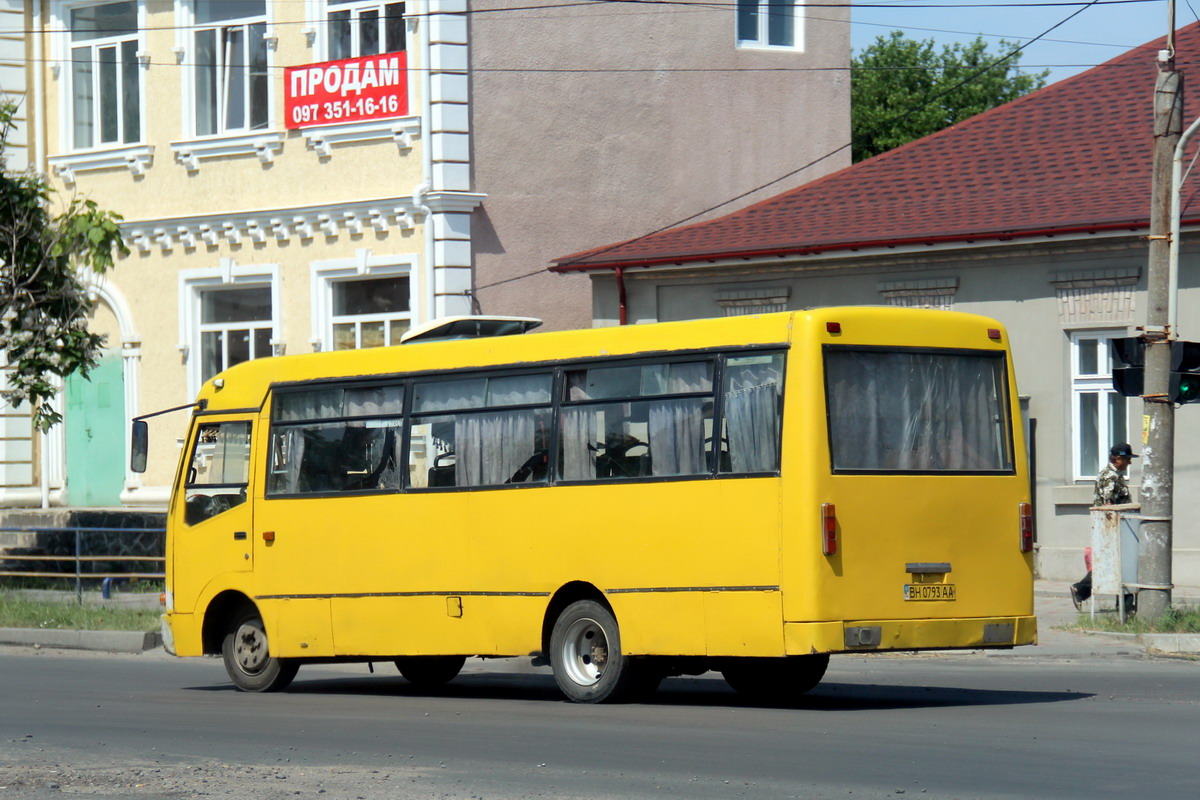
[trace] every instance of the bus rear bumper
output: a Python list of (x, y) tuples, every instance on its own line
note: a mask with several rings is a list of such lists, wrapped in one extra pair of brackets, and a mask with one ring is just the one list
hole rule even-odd
[(1000, 617), (896, 620), (860, 620), (841, 622), (805, 622), (785, 623), (785, 647), (788, 655), (909, 650), (1004, 648), (1037, 644), (1037, 618), (1033, 615)]

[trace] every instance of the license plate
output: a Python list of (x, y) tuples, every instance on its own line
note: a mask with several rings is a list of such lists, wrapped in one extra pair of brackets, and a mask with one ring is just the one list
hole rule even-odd
[(904, 589), (904, 600), (909, 601), (954, 601), (956, 597), (956, 587), (952, 584), (905, 584)]

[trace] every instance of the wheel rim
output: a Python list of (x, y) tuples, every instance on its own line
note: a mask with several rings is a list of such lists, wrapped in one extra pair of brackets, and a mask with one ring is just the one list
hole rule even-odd
[(259, 626), (249, 623), (244, 623), (236, 630), (234, 653), (236, 663), (243, 672), (249, 675), (254, 675), (260, 673), (266, 665), (269, 659), (266, 634)]
[(575, 683), (582, 686), (592, 686), (601, 679), (608, 660), (608, 643), (604, 630), (595, 620), (585, 618), (576, 621), (569, 627), (563, 640), (560, 655), (567, 676)]

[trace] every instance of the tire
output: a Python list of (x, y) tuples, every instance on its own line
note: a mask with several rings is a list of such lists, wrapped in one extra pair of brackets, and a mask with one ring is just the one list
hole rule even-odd
[(465, 656), (410, 656), (397, 658), (395, 664), (402, 676), (416, 687), (433, 688), (446, 684), (458, 675), (465, 663)]
[(299, 668), (299, 662), (294, 659), (271, 657), (264, 625), (257, 611), (252, 610), (237, 617), (224, 638), (222, 646), (222, 654), (227, 673), (238, 690), (249, 692), (273, 692), (283, 690), (291, 683)]
[(826, 672), (829, 660), (829, 654), (819, 654), (781, 658), (739, 658), (727, 662), (722, 670), (722, 674), (727, 683), (742, 696), (761, 702), (793, 702), (818, 685)]
[(550, 659), (555, 681), (568, 700), (580, 703), (618, 702), (653, 689), (661, 679), (661, 675), (644, 669), (646, 665), (624, 656), (621, 649), (619, 628), (614, 616), (606, 607), (595, 601), (586, 600), (573, 603), (563, 610), (555, 622), (550, 639)]

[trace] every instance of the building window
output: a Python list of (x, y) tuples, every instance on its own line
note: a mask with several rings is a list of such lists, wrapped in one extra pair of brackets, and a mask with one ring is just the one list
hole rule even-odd
[(331, 281), (330, 285), (332, 308), (331, 320), (333, 349), (343, 350), (395, 345), (400, 343), (400, 337), (411, 325), (409, 277), (397, 277)]
[(800, 39), (800, 21), (797, 16), (795, 0), (737, 0), (737, 40), (740, 45), (749, 45), (786, 48), (798, 48)]
[(197, 0), (195, 5), (194, 56), (196, 135), (207, 135), (268, 128), (269, 115), (269, 83), (266, 32), (266, 0)]
[(363, 2), (363, 0), (328, 0), (328, 56), (331, 61), (406, 50), (404, 15), (404, 3)]
[(1109, 343), (1110, 338), (1126, 336), (1125, 332), (1091, 332), (1074, 333), (1071, 339), (1072, 385), (1071, 419), (1074, 480), (1093, 480), (1106, 462), (1108, 451), (1112, 444), (1128, 440), (1126, 398), (1112, 390), (1112, 365)]
[(221, 371), (244, 361), (272, 355), (271, 341), (273, 328), (272, 305), (272, 290), (268, 285), (244, 288), (224, 288), (203, 290), (200, 294), (200, 324), (201, 382), (207, 381)]
[(141, 137), (140, 112), (140, 80), (138, 58), (138, 17), (136, 1), (121, 2), (75, 7), (69, 11), (71, 58), (70, 84), (72, 121), (72, 146), (78, 150), (102, 145), (138, 142)]
[(413, 297), (420, 291), (415, 284), (414, 265), (407, 260), (393, 255), (375, 256), (365, 248), (357, 251), (353, 258), (317, 261), (312, 263), (311, 298), (313, 339), (312, 344), (315, 350), (343, 350), (396, 345), (400, 343), (400, 337), (414, 324)]

